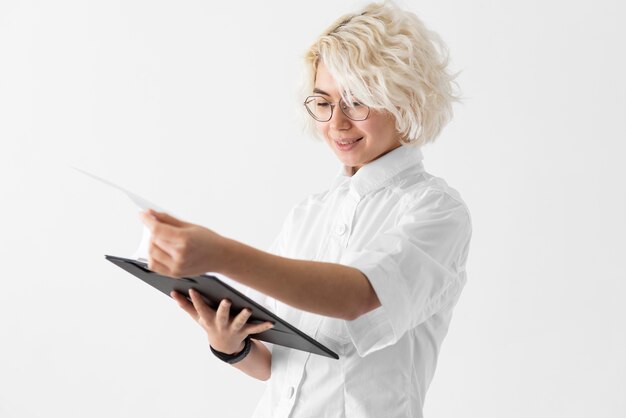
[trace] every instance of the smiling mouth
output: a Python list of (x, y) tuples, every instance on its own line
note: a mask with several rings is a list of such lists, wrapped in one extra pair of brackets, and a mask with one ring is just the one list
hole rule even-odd
[(336, 143), (340, 145), (349, 145), (357, 142), (364, 138), (363, 137), (359, 137), (361, 138), (346, 140), (335, 140)]

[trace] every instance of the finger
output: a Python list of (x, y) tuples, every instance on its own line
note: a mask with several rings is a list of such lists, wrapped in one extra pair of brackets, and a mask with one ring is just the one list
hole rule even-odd
[(139, 211), (139, 216), (143, 224), (145, 225), (152, 231), (154, 227), (158, 222), (157, 218), (149, 211)]
[(266, 331), (270, 329), (274, 326), (270, 321), (259, 324), (250, 325), (246, 325), (243, 329), (243, 331), (246, 335), (250, 335), (260, 333)]
[(199, 315), (208, 323), (213, 323), (215, 319), (216, 312), (209, 306), (205, 303), (201, 296), (199, 292), (194, 289), (190, 289), (189, 292), (194, 308), (197, 310)]
[(141, 221), (150, 229), (152, 237), (167, 241), (175, 241), (179, 236), (179, 232), (180, 228), (175, 226), (170, 225), (166, 223), (160, 222), (156, 216), (150, 214), (150, 212), (141, 212), (140, 215)]
[(180, 252), (180, 248), (184, 242), (184, 240), (181, 244), (179, 236), (179, 241), (168, 241), (163, 239), (159, 237), (153, 237), (150, 243), (154, 243), (157, 246), (164, 252), (165, 252), (173, 261)]
[(199, 318), (199, 315), (192, 302), (189, 301), (185, 296), (178, 292), (172, 291), (170, 295), (178, 304), (182, 309), (186, 312), (197, 322)]
[(250, 317), (252, 313), (249, 309), (245, 308), (234, 318), (231, 325), (231, 329), (234, 331), (240, 331), (245, 325), (247, 321)]
[(151, 239), (149, 249), (149, 256), (153, 259), (157, 260), (162, 264), (171, 265), (174, 263), (173, 258), (170, 252), (165, 246), (160, 243), (155, 241)]
[(224, 298), (220, 303), (217, 310), (216, 315), (216, 323), (219, 329), (227, 329), (230, 316), (230, 310), (231, 302)]
[(165, 276), (171, 277), (175, 277), (172, 272), (167, 265), (164, 264), (155, 259), (151, 258), (149, 258), (148, 267), (148, 269), (158, 274)]
[(165, 212), (157, 212), (152, 209), (148, 209), (149, 214), (157, 218), (160, 222), (174, 226), (179, 227), (183, 227), (187, 225), (187, 223), (180, 220), (169, 214)]

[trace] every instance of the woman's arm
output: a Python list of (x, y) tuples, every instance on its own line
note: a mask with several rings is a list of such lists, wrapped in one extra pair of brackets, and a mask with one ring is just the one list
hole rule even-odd
[(369, 281), (363, 273), (355, 268), (333, 263), (299, 260), (282, 257), (264, 252), (234, 240), (223, 238), (223, 258), (220, 263), (218, 271), (242, 283), (293, 307), (326, 316), (352, 320), (378, 307), (380, 303)]
[[(207, 305), (201, 297), (195, 290), (191, 289), (189, 293), (191, 301), (181, 294), (175, 291), (170, 292), (172, 297), (205, 331), (209, 340), (209, 344), (216, 350), (228, 354), (234, 354), (242, 351), (244, 347), (244, 340), (248, 335), (265, 331), (271, 328), (272, 324), (268, 322), (255, 325), (246, 324), (250, 316), (250, 311), (245, 309), (231, 319), (230, 310), (230, 302), (222, 299), (216, 311)], [(268, 380), (271, 375), (271, 354), (264, 344), (252, 338), (251, 350), (244, 359), (232, 365), (250, 376), (260, 380)]]
[(274, 255), (222, 236), (204, 227), (179, 220), (167, 214), (150, 210), (142, 214), (142, 220), (150, 228), (152, 235), (149, 253), (149, 268), (155, 272), (175, 277), (198, 274), (210, 271), (222, 273), (275, 299), (299, 309), (326, 316), (351, 320), (380, 306), (380, 302), (367, 277), (357, 269), (339, 264), (291, 259)]
[(234, 367), (242, 371), (250, 376), (260, 380), (265, 381), (269, 379), (271, 375), (271, 354), (267, 347), (260, 341), (252, 339), (252, 348), (248, 355), (241, 361), (232, 365)]

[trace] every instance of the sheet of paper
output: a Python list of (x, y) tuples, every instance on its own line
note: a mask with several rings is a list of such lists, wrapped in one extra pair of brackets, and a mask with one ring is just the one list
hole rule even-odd
[[(105, 184), (122, 192), (128, 196), (135, 204), (139, 208), (143, 210), (152, 209), (159, 212), (166, 212), (157, 205), (152, 203), (146, 199), (133, 193), (122, 187), (100, 177), (73, 166), (69, 167), (93, 179)], [(141, 240), (134, 254), (128, 257), (147, 262), (148, 260), (148, 253), (151, 234), (149, 229), (144, 225), (143, 227)]]
[[(136, 194), (131, 192), (124, 188), (100, 177), (73, 166), (69, 166), (73, 169), (91, 178), (120, 191), (127, 195), (135, 204), (139, 208), (143, 210), (152, 209), (161, 212), (167, 212), (157, 205), (152, 203), (146, 199)], [(141, 240), (134, 254), (128, 257), (148, 263), (149, 246), (151, 237), (151, 231), (144, 225), (143, 227)], [(246, 293), (248, 288), (244, 285), (222, 274), (215, 272), (205, 272), (214, 276), (238, 290)], [(257, 301), (260, 293), (253, 291), (251, 297)]]

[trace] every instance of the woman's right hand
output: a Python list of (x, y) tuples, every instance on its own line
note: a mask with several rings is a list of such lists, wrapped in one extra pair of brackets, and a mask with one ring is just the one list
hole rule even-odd
[(248, 335), (262, 332), (272, 328), (273, 324), (270, 322), (266, 322), (259, 324), (246, 324), (251, 314), (250, 309), (244, 309), (230, 321), (230, 310), (231, 302), (226, 299), (222, 299), (216, 311), (207, 305), (198, 292), (191, 288), (189, 292), (191, 299), (191, 303), (186, 297), (180, 293), (173, 291), (170, 294), (183, 310), (184, 310), (197, 322), (201, 325), (207, 334), (210, 345), (217, 351), (228, 354), (234, 354), (240, 352), (244, 347), (244, 340)]

